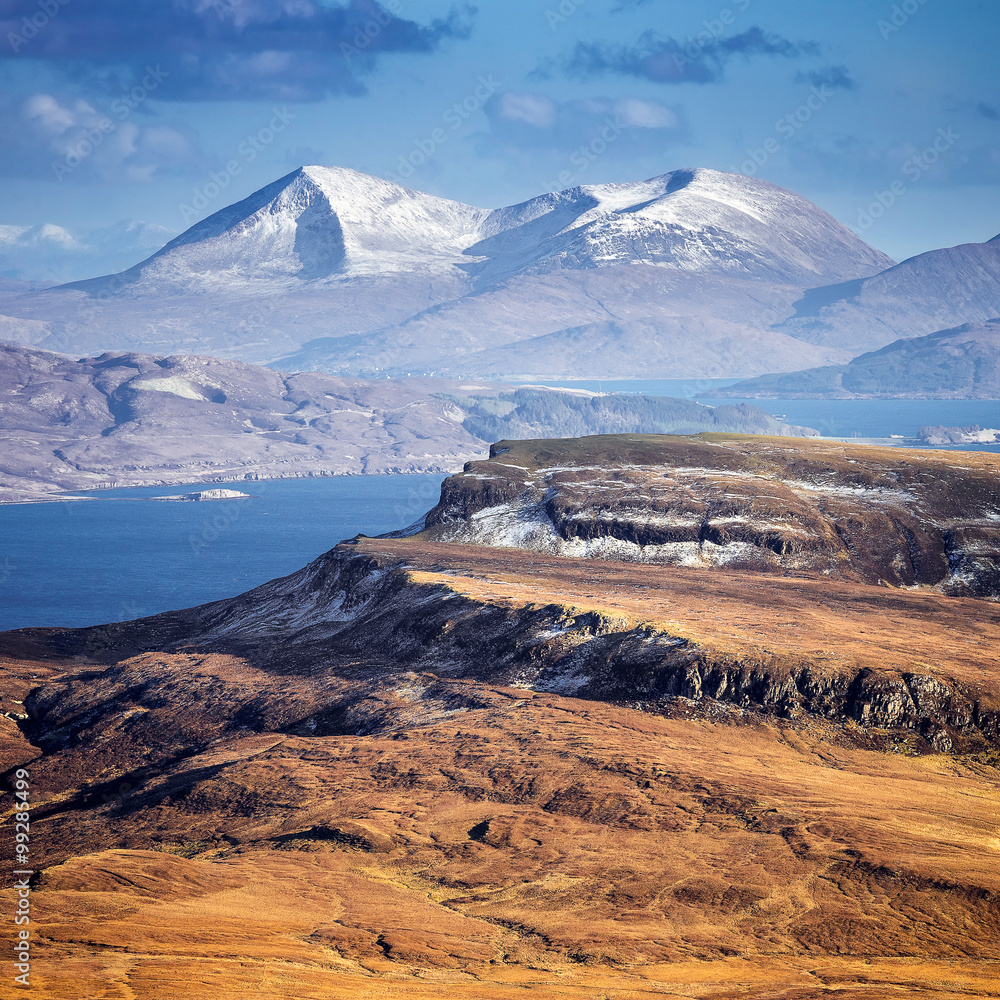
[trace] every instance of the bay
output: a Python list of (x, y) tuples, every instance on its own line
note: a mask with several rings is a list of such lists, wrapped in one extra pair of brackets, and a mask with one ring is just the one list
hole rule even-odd
[(360, 533), (374, 535), (408, 526), (436, 504), (444, 475), (374, 475), (221, 484), (252, 495), (251, 499), (190, 502), (159, 501), (148, 499), (209, 488), (213, 484), (110, 490), (78, 494), (96, 499), (0, 505), (0, 630), (37, 626), (75, 627), (136, 618), (229, 597), (298, 569), (339, 542)]

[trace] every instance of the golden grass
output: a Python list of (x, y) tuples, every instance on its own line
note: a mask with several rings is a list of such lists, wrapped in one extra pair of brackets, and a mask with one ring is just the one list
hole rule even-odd
[(930, 589), (908, 591), (837, 581), (552, 557), (524, 551), (412, 540), (361, 540), (360, 549), (387, 561), (403, 560), (415, 582), (441, 585), (477, 600), (516, 606), (553, 604), (621, 616), (624, 625), (647, 623), (711, 649), (736, 655), (752, 650), (830, 660), (834, 663), (886, 666), (948, 674), (965, 683), (995, 687), (1000, 675), (1000, 604), (979, 600), (946, 597)]

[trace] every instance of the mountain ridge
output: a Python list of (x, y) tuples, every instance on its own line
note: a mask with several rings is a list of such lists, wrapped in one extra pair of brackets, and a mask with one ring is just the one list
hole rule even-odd
[(846, 365), (821, 367), (797, 372), (766, 375), (720, 389), (717, 394), (722, 397), (884, 399), (903, 398), (954, 399), (1000, 399), (1000, 318), (993, 318), (984, 323), (971, 323), (923, 336), (898, 340), (876, 351), (860, 355)]
[[(500, 348), (495, 377), (559, 375), (531, 341), (609, 320), (615, 323), (573, 356), (598, 372), (603, 338), (618, 329), (637, 337), (667, 318), (662, 346), (648, 360), (665, 378), (675, 374), (678, 351), (685, 355), (678, 376), (698, 375), (707, 367), (723, 375), (751, 375), (849, 360), (843, 349), (813, 345), (769, 328), (787, 317), (806, 288), (874, 275), (893, 263), (812, 203), (765, 181), (701, 168), (685, 168), (641, 181), (581, 186), (491, 211), (441, 199), (348, 169), (310, 166), (296, 170), (203, 220), (130, 270), (32, 294), (0, 298), (6, 326), (23, 324), (22, 342), (61, 351), (133, 350), (146, 353), (206, 353), (288, 368), (302, 365), (350, 375), (451, 373), (476, 378), (476, 350)], [(755, 350), (740, 350), (732, 335), (754, 337)], [(688, 290), (702, 281), (712, 292), (696, 298)]]

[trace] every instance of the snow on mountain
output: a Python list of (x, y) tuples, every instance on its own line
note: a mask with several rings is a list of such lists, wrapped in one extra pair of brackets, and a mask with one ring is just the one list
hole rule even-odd
[(574, 344), (575, 374), (582, 364), (598, 375), (610, 349), (629, 363), (643, 353), (635, 347), (654, 334), (657, 347), (642, 374), (684, 377), (710, 372), (736, 376), (848, 361), (848, 353), (767, 330), (787, 318), (806, 288), (870, 277), (893, 263), (807, 200), (761, 180), (704, 169), (685, 169), (637, 182), (582, 186), (492, 211), (434, 197), (353, 170), (311, 166), (301, 168), (197, 224), (125, 272), (0, 301), (0, 314), (36, 323), (16, 339), (59, 351), (131, 350), (167, 354), (180, 351), (345, 373), (409, 374), (443, 371), (471, 377), (488, 357), (491, 372), (555, 378), (564, 365), (559, 344)]
[(483, 227), (485, 239), (468, 251), (487, 257), (480, 272), (496, 279), (551, 266), (590, 267), (639, 262), (671, 266), (684, 270), (764, 279), (787, 284), (812, 284), (824, 276), (856, 277), (877, 272), (892, 265), (892, 260), (870, 247), (826, 213), (799, 196), (761, 180), (707, 169), (683, 169), (641, 182), (583, 186), (490, 213)]
[(393, 183), (348, 169), (310, 166), (301, 168), (191, 227), (150, 258), (122, 274), (72, 285), (88, 292), (114, 290), (125, 285), (135, 285), (131, 292), (155, 295), (167, 288), (203, 291), (234, 289), (246, 284), (256, 285), (357, 277), (397, 271), (431, 271), (453, 268), (474, 236), (485, 211), (413, 191)]
[(825, 213), (798, 196), (762, 181), (709, 170), (681, 170), (641, 182), (579, 187), (492, 212), (417, 192), (350, 169), (312, 166), (302, 168), (200, 222), (122, 276), (73, 284), (87, 292), (135, 284), (134, 293), (156, 294), (167, 286), (219, 290), (247, 283), (329, 280), (401, 272), (464, 272), (493, 284), (521, 273), (637, 262), (795, 284), (837, 280), (871, 274), (893, 264)]

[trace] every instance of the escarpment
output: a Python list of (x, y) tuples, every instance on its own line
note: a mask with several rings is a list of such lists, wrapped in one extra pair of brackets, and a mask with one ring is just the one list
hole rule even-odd
[[(1000, 510), (996, 456), (925, 453), (815, 442), (723, 436), (624, 436), (563, 441), (505, 442), (443, 484), (440, 499), (417, 534), (345, 542), (296, 573), (229, 600), (133, 622), (55, 633), (45, 640), (58, 654), (118, 661), (152, 652), (208, 652), (245, 657), (272, 674), (340, 677), (344, 706), (371, 696), (402, 673), (424, 673), (591, 699), (657, 712), (735, 710), (911, 733), (933, 749), (990, 744), (998, 739), (996, 648), (1000, 648)], [(345, 710), (317, 707), (304, 715), (321, 729)], [(364, 710), (364, 727), (389, 725)], [(256, 711), (233, 709), (246, 726)]]
[(937, 586), (949, 593), (995, 598), (1000, 594), (1000, 464), (993, 455), (907, 451), (824, 442), (713, 435), (682, 437), (628, 435), (560, 441), (501, 442), (493, 447), (489, 461), (468, 463), (463, 473), (445, 482), (440, 502), (426, 518), (426, 530), (433, 539), (531, 550), (562, 555), (687, 566), (712, 566), (785, 573), (817, 573), (844, 580), (895, 586)]
[(1000, 887), (995, 861), (1000, 755), (1000, 644), (994, 456), (941, 456), (786, 439), (633, 438), (509, 443), (447, 482), (423, 529), (343, 542), (294, 574), (213, 604), (95, 628), (34, 630), (0, 635), (0, 757), (30, 773), (35, 963), (64, 996), (106, 996), (109, 982), (155, 1000), (177, 1000), (178, 983), (191, 983), (195, 996), (258, 993), (266, 980), (283, 996), (457, 997), (663, 995), (696, 997), (843, 995), (996, 996)]
[[(333, 676), (347, 685), (330, 697), (342, 710), (316, 702), (295, 724), (343, 729), (345, 708), (365, 731), (397, 725), (392, 716), (357, 704), (396, 684), (399, 677), (425, 674), (585, 698), (665, 714), (738, 710), (792, 720), (811, 717), (842, 725), (907, 732), (937, 750), (995, 745), (1000, 737), (1000, 693), (992, 651), (1000, 641), (1000, 617), (990, 602), (844, 582), (605, 562), (427, 541), (419, 537), (345, 542), (297, 573), (230, 600), (139, 621), (57, 633), (49, 642), (61, 653), (117, 662), (151, 652), (240, 655), (274, 676)], [(229, 710), (244, 728), (260, 715), (236, 690)], [(45, 714), (32, 702), (35, 718)]]

